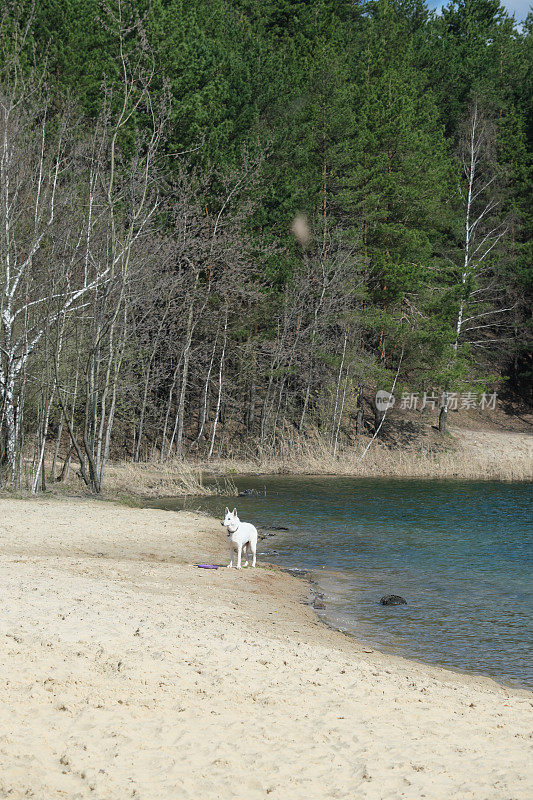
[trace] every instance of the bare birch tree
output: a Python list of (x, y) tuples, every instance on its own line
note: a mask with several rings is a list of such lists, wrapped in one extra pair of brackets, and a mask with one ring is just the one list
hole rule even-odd
[[(508, 226), (501, 213), (502, 172), (495, 161), (495, 130), (489, 119), (481, 111), (476, 100), (470, 110), (461, 147), (461, 159), (464, 182), (460, 188), (463, 205), (463, 237), (459, 303), (453, 348), (456, 355), (461, 344), (467, 342), (473, 345), (488, 343), (488, 338), (478, 332), (499, 327), (500, 321), (496, 318), (511, 311), (510, 307), (500, 307), (499, 301), (504, 293), (498, 281), (497, 270), (498, 248), (507, 232)], [(505, 325), (505, 318), (500, 323)]]
[[(85, 418), (82, 431), (73, 431), (63, 402), (64, 419), (80, 461), (82, 477), (93, 492), (100, 492), (106, 463), (109, 457), (123, 357), (127, 338), (130, 290), (135, 273), (150, 254), (144, 245), (160, 203), (156, 165), (168, 109), (165, 96), (156, 104), (151, 93), (155, 67), (142, 25), (130, 3), (119, 0), (114, 4), (105, 6), (104, 24), (115, 39), (121, 78), (116, 88), (103, 85), (105, 95), (102, 110), (92, 132), (87, 157), (87, 196), (85, 200), (88, 218), (84, 243), (86, 265), (97, 263), (106, 280), (93, 295), (89, 324), (90, 347), (85, 366), (84, 385)], [(134, 33), (134, 47), (128, 44)]]
[(3, 401), (1, 419), (5, 441), (3, 457), (8, 482), (13, 482), (21, 429), (16, 417), (22, 413), (21, 395), (25, 393), (21, 382), (27, 375), (29, 363), (38, 351), (45, 335), (64, 320), (65, 316), (82, 310), (97, 287), (104, 287), (110, 272), (106, 264), (95, 263), (82, 267), (84, 215), (75, 201), (80, 173), (79, 147), (76, 138), (78, 125), (68, 104), (62, 104), (58, 113), (56, 100), (53, 109), (43, 73), (36, 68), (22, 69), (19, 58), (21, 49), (16, 49), (4, 63), (0, 79), (0, 280), (2, 286), (0, 304), (0, 347), (1, 353), (0, 386)]
[[(502, 341), (502, 330), (508, 323), (508, 315), (513, 309), (504, 302), (505, 290), (499, 276), (499, 266), (502, 259), (501, 245), (508, 231), (508, 225), (502, 211), (502, 199), (504, 184), (504, 175), (496, 160), (496, 133), (494, 125), (475, 99), (468, 113), (460, 146), (460, 161), (462, 174), (459, 184), (461, 207), (461, 226), (460, 247), (451, 262), (459, 266), (458, 304), (454, 327), (454, 337), (448, 370), (453, 380), (463, 354), (476, 357), (477, 351), (492, 350)], [(439, 433), (444, 433), (446, 429), (449, 401), (450, 381), (446, 380), (442, 394), (438, 422)]]

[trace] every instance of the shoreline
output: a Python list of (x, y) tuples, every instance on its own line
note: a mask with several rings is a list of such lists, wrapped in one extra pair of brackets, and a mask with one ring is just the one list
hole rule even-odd
[(144, 800), (260, 798), (354, 798), (480, 798), (503, 800), (530, 797), (533, 778), (525, 754), (533, 693), (497, 683), (489, 677), (473, 676), (379, 652), (326, 625), (308, 603), (306, 584), (266, 564), (255, 570), (200, 570), (192, 563), (225, 563), (225, 540), (216, 521), (194, 513), (124, 508), (108, 502), (36, 500), (4, 500), (0, 531), (0, 562), (4, 636), (0, 636), (2, 673), (10, 677), (0, 694), (0, 728), (5, 732), (0, 750), (0, 796), (50, 798), (62, 792), (71, 799), (123, 800), (127, 796)]
[[(218, 458), (208, 461), (191, 457), (162, 464), (157, 460), (134, 463), (130, 461), (111, 461), (107, 467), (104, 489), (107, 498), (129, 503), (174, 497), (203, 496), (218, 494), (236, 494), (234, 479), (247, 475), (289, 475), (392, 479), (533, 482), (533, 433), (522, 431), (458, 428), (451, 428), (445, 439), (431, 437), (416, 444), (390, 446), (375, 441), (362, 463), (360, 458), (368, 438), (361, 439), (360, 445), (347, 447), (334, 457), (328, 442), (315, 438), (301, 438), (283, 445), (280, 452), (275, 455), (255, 455), (229, 458)], [(68, 482), (49, 485), (48, 491), (58, 495), (71, 495), (80, 491), (86, 495), (73, 465)], [(205, 486), (206, 480), (216, 486)]]
[(387, 657), (397, 658), (420, 666), (432, 667), (470, 678), (489, 679), (504, 689), (521, 691), (530, 694), (533, 702), (533, 689), (526, 685), (522, 685), (518, 682), (507, 682), (498, 676), (483, 672), (478, 672), (432, 661), (423, 660), (411, 655), (406, 655), (384, 647), (382, 642), (376, 645), (371, 641), (358, 637), (349, 631), (338, 627), (327, 619), (327, 609), (328, 597), (312, 570), (285, 568), (273, 563), (274, 568), (280, 569), (298, 580), (303, 580), (311, 587), (314, 598), (323, 601), (325, 605), (324, 609), (315, 607), (312, 599), (308, 604), (315, 614), (316, 618), (329, 630), (353, 640), (360, 646)]
[[(518, 682), (506, 681), (499, 676), (490, 674), (486, 672), (480, 672), (440, 663), (436, 661), (424, 660), (413, 655), (405, 655), (380, 643), (376, 645), (371, 641), (358, 637), (349, 631), (338, 627), (334, 624), (329, 622), (325, 613), (319, 613), (320, 609), (315, 609), (311, 603), (311, 607), (315, 612), (318, 619), (329, 629), (354, 640), (362, 647), (367, 647), (380, 654), (396, 658), (422, 666), (434, 667), (461, 676), (483, 679), (489, 679), (504, 689), (515, 690), (531, 694), (533, 700), (533, 689)], [(317, 589), (324, 589), (313, 578), (309, 572), (309, 580), (312, 585), (316, 585)], [(327, 594), (320, 592), (326, 606), (328, 601)]]

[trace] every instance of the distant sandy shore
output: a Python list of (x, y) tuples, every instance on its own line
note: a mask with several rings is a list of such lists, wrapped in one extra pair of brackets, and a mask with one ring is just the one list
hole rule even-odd
[(533, 797), (533, 780), (530, 731), (533, 694), (503, 688), (487, 678), (468, 677), (375, 652), (325, 627), (306, 604), (308, 585), (274, 569), (201, 571), (194, 562), (226, 563), (225, 538), (219, 523), (201, 515), (130, 509), (107, 503), (70, 500), (0, 500), (0, 674), (0, 799), (135, 800), (326, 800), (330, 798), (432, 800), (520, 800)]

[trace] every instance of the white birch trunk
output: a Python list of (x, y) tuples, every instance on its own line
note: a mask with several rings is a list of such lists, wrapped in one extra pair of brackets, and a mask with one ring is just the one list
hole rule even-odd
[(208, 456), (208, 461), (212, 457), (220, 412), (221, 404), (223, 380), (223, 372), (224, 362), (227, 340), (228, 314), (228, 309), (226, 305), (223, 333), (223, 343), (219, 365), (219, 381), (217, 401), (210, 445)]

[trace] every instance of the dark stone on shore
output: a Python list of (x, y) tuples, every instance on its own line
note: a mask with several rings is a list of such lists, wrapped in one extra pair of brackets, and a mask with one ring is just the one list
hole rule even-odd
[(307, 577), (309, 573), (305, 570), (300, 569), (296, 568), (286, 568), (288, 569), (283, 569), (283, 572), (285, 572), (295, 577), (297, 577), (302, 578), (302, 577), (306, 578)]
[[(275, 536), (275, 533), (281, 531), (286, 531), (290, 530), (286, 527), (264, 526), (259, 534), (259, 539), (262, 540)], [(271, 532), (265, 532), (269, 530)]]
[(318, 597), (319, 596), (315, 597), (313, 601), (312, 606), (314, 609), (325, 609), (326, 607), (325, 603)]
[(259, 539), (262, 540), (275, 536), (275, 534), (273, 533), (259, 533)]
[(380, 604), (386, 606), (393, 606), (407, 604), (407, 601), (402, 597), (398, 595), (386, 595), (380, 599)]

